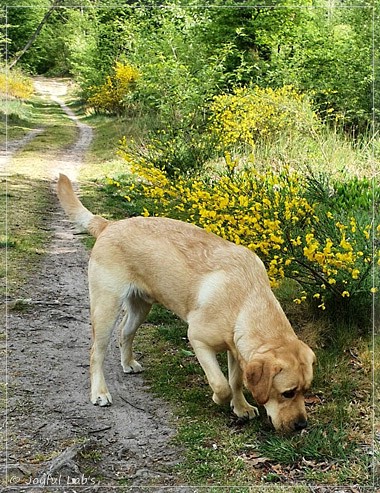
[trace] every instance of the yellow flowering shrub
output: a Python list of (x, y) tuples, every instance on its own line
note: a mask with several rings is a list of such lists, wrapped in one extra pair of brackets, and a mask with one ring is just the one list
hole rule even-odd
[(18, 70), (5, 72), (1, 71), (0, 74), (0, 94), (15, 98), (24, 100), (30, 98), (34, 92), (32, 79), (29, 78), (19, 72)]
[(380, 253), (372, 251), (374, 235), (380, 236), (380, 226), (374, 231), (368, 217), (325, 210), (324, 204), (312, 201), (309, 192), (308, 177), (286, 167), (278, 174), (270, 170), (259, 172), (252, 168), (240, 169), (227, 153), (226, 158), (227, 172), (210, 178), (169, 177), (165, 172), (143, 161), (136, 164), (126, 150), (122, 154), (129, 163), (133, 172), (138, 176), (138, 186), (128, 190), (121, 183), (110, 180), (108, 185), (112, 187), (127, 201), (135, 201), (137, 197), (145, 197), (144, 206), (139, 210), (142, 215), (159, 215), (172, 217), (194, 223), (230, 241), (244, 245), (258, 254), (265, 263), (272, 286), (277, 286), (284, 277), (296, 279), (304, 288), (302, 295), (293, 301), (300, 303), (308, 299), (316, 301), (319, 308), (323, 310), (330, 301), (350, 301), (358, 295), (370, 298), (375, 289), (371, 282), (371, 271), (375, 263), (380, 264)]
[[(158, 168), (164, 169), (171, 175), (201, 169), (206, 161), (221, 157), (221, 153), (249, 150), (248, 154), (252, 154), (257, 141), (272, 139), (282, 133), (294, 137), (294, 132), (302, 133), (316, 131), (319, 122), (310, 105), (306, 96), (298, 93), (290, 85), (278, 89), (264, 88), (238, 88), (231, 94), (225, 94), (214, 97), (207, 107), (198, 107), (190, 106), (188, 101), (194, 99), (194, 94), (183, 94), (178, 101), (173, 94), (172, 101), (160, 104), (160, 124), (146, 138), (143, 146), (130, 140), (128, 144), (130, 155), (134, 154), (133, 162), (145, 159)], [(141, 87), (148, 83), (144, 79), (144, 84), (139, 85), (139, 99)]]
[(311, 108), (306, 96), (298, 93), (292, 86), (285, 86), (278, 89), (256, 87), (252, 88), (236, 88), (232, 94), (224, 94), (214, 97), (211, 107), (210, 127), (211, 133), (215, 135), (220, 149), (229, 150), (241, 145), (254, 148), (256, 140), (272, 138), (280, 132), (289, 132), (293, 131), (302, 132), (309, 131), (317, 126), (318, 120)]
[(92, 92), (92, 96), (88, 98), (88, 104), (98, 111), (103, 111), (114, 114), (119, 114), (125, 109), (127, 101), (126, 100), (127, 95), (132, 91), (136, 82), (140, 76), (139, 70), (131, 66), (116, 62), (116, 63), (113, 69), (113, 74), (106, 77), (106, 81), (99, 87), (90, 87), (90, 91)]
[[(136, 152), (136, 145), (124, 142), (120, 152), (137, 178), (130, 187), (126, 183), (127, 179), (116, 181), (109, 179), (108, 184), (111, 193), (119, 195), (140, 214), (172, 217), (197, 224), (207, 230), (237, 244), (242, 244), (258, 254), (265, 263), (272, 286), (276, 287), (284, 278), (294, 278), (304, 289), (294, 301), (299, 304), (309, 299), (322, 310), (340, 305), (346, 307), (355, 300), (367, 307), (376, 291), (373, 273), (380, 264), (380, 254), (377, 246), (380, 235), (379, 217), (370, 217), (372, 201), (380, 202), (380, 186), (373, 187), (370, 180), (353, 178), (341, 183), (330, 183), (328, 175), (297, 172), (287, 167), (278, 172), (268, 169), (260, 172), (255, 166), (253, 152), (257, 139), (270, 139), (279, 134), (316, 130), (318, 122), (306, 98), (288, 86), (277, 90), (256, 88), (252, 89), (236, 89), (234, 93), (215, 97), (211, 105), (211, 119), (209, 125), (210, 142), (215, 142), (224, 155), (225, 165), (223, 172), (214, 171), (200, 174), (174, 173), (163, 157), (175, 160), (179, 146), (173, 146), (174, 151), (168, 153), (171, 143), (169, 139), (164, 150), (153, 140), (141, 147), (141, 152)], [(250, 152), (241, 153), (245, 166), (231, 157), (240, 145)]]

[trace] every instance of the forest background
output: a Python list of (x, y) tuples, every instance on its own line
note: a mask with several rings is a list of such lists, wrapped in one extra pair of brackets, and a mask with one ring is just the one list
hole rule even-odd
[[(119, 153), (118, 167), (107, 168), (88, 193), (87, 203), (107, 205), (112, 218), (127, 214), (164, 215), (190, 221), (254, 251), (264, 260), (273, 286), (295, 325), (312, 327), (314, 346), (321, 348), (321, 367), (329, 367), (339, 354), (345, 360), (349, 346), (355, 346), (363, 374), (369, 377), (373, 369), (379, 273), (379, 210), (380, 190), (378, 178), (380, 147), (378, 124), (380, 103), (379, 74), (380, 9), (378, 1), (360, 0), (351, 5), (344, 1), (307, 0), (268, 2), (173, 1), (160, 3), (88, 1), (78, 2), (38, 0), (34, 1), (1, 1), (4, 24), (0, 40), (3, 65), (0, 78), (1, 90), (9, 96), (1, 108), (10, 129), (28, 118), (32, 93), (29, 76), (71, 77), (76, 83), (77, 110), (96, 128), (105, 150)], [(349, 392), (339, 393), (338, 386), (330, 390), (341, 413), (334, 438), (317, 427), (308, 444), (296, 444), (296, 457), (283, 449), (284, 464), (305, 456), (320, 459), (325, 456), (351, 462), (356, 446), (339, 446), (342, 442), (368, 442), (371, 433), (367, 422), (353, 432), (349, 424), (355, 412), (345, 401)], [(367, 460), (362, 458), (349, 473), (347, 468), (329, 471), (331, 482), (370, 475)], [(268, 439), (265, 455), (278, 454), (278, 442)], [(179, 338), (159, 329), (160, 336), (171, 343), (180, 343)], [(315, 412), (321, 422), (328, 417), (328, 407)], [(370, 409), (370, 392), (363, 397), (362, 408)], [(327, 386), (322, 369), (315, 385)], [(206, 474), (195, 460), (198, 478)], [(326, 347), (332, 344), (337, 350), (327, 355)], [(359, 384), (351, 374), (352, 388)], [(312, 453), (310, 444), (319, 443)], [(22, 52), (32, 38), (30, 48)]]
[[(173, 213), (184, 220), (184, 210), (193, 209), (188, 219), (229, 239), (246, 245), (262, 254), (274, 285), (284, 277), (296, 278), (305, 288), (297, 300), (314, 299), (323, 311), (329, 302), (347, 307), (366, 298), (365, 309), (371, 304), (374, 288), (371, 256), (378, 225), (364, 219), (376, 209), (372, 195), (378, 196), (377, 182), (373, 181), (374, 159), (379, 153), (376, 125), (379, 93), (376, 89), (378, 66), (375, 47), (379, 37), (376, 3), (363, 2), (351, 7), (344, 2), (302, 2), (282, 2), (254, 7), (248, 4), (214, 4), (176, 2), (147, 7), (135, 2), (113, 7), (97, 2), (74, 8), (60, 0), (53, 3), (41, 1), (25, 8), (12, 8), (12, 2), (7, 2), (7, 31), (3, 36), (3, 57), (7, 56), (11, 67), (48, 11), (49, 15), (30, 49), (23, 54), (17, 64), (32, 73), (71, 76), (79, 83), (82, 97), (95, 112), (135, 118), (139, 126), (137, 139), (130, 138), (124, 146), (124, 159), (140, 174), (149, 174), (151, 210), (143, 209), (146, 213)], [(360, 164), (350, 168), (348, 156), (343, 154), (338, 164), (330, 166), (337, 140), (363, 150)], [(145, 169), (151, 165), (168, 177), (182, 176), (172, 184), (155, 174), (156, 194), (152, 185), (152, 174)], [(131, 201), (128, 183), (123, 186), (119, 177), (112, 185), (126, 200)], [(260, 182), (265, 182), (267, 197), (259, 196)], [(350, 207), (352, 212), (341, 218), (341, 205)], [(200, 169), (203, 173), (200, 186), (193, 182)], [(264, 198), (273, 205), (267, 208)], [(4, 44), (5, 34), (11, 42)], [(191, 174), (191, 184), (186, 183)]]

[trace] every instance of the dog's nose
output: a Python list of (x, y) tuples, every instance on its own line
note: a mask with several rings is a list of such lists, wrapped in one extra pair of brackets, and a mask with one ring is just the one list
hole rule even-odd
[(296, 422), (295, 421), (294, 427), (295, 431), (300, 431), (306, 428), (308, 424), (308, 423), (306, 419), (301, 419)]

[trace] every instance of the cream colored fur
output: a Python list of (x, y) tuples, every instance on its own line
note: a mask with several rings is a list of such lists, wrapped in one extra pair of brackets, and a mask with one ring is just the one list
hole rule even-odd
[[(91, 382), (91, 401), (101, 406), (111, 405), (112, 399), (104, 378), (103, 363), (110, 336), (122, 308), (126, 309), (120, 338), (121, 364), (126, 373), (143, 371), (132, 352), (132, 344), (136, 331), (146, 318), (153, 303), (161, 303), (188, 323), (188, 338), (212, 388), (214, 402), (221, 404), (230, 403), (236, 416), (252, 418), (258, 410), (248, 402), (243, 394), (244, 383), (258, 404), (264, 405), (275, 429), (286, 431), (305, 428), (307, 422), (303, 393), (311, 385), (315, 356), (311, 349), (298, 339), (272, 291), (263, 263), (252, 251), (222, 239), (193, 225), (167, 218), (137, 217), (111, 222), (93, 214), (83, 206), (74, 193), (70, 180), (61, 174), (58, 183), (58, 195), (63, 208), (73, 221), (97, 238), (89, 263), (89, 283), (93, 340), (90, 362)], [(217, 353), (228, 351), (229, 379), (223, 375), (216, 358)]]

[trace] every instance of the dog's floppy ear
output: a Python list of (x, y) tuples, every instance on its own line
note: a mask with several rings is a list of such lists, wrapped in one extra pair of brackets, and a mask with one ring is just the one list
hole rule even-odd
[(247, 387), (251, 392), (256, 401), (260, 405), (264, 405), (269, 399), (270, 391), (274, 376), (281, 371), (281, 367), (276, 362), (275, 358), (270, 356), (265, 357), (261, 356), (248, 363), (245, 369), (244, 374)]

